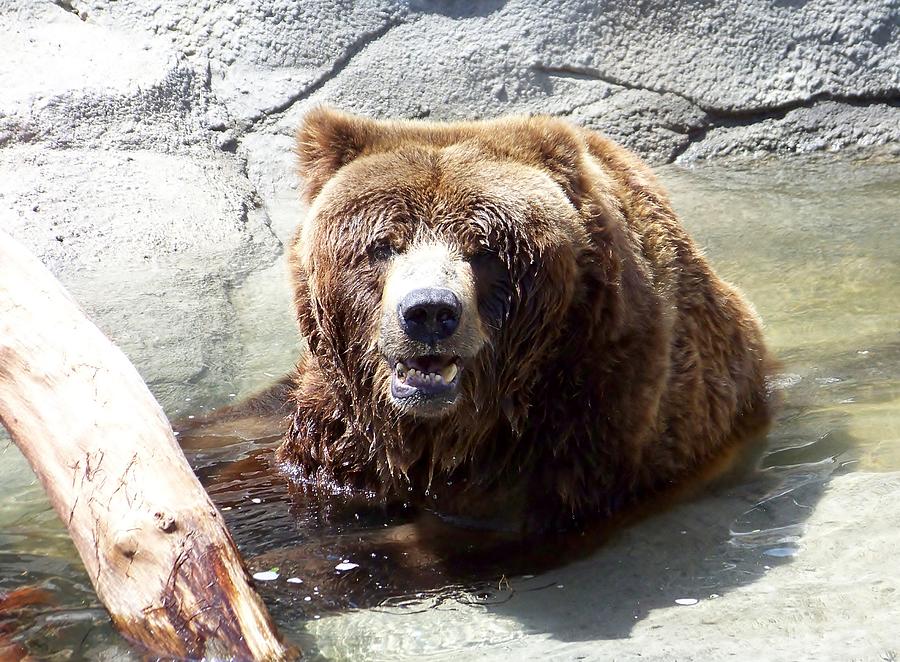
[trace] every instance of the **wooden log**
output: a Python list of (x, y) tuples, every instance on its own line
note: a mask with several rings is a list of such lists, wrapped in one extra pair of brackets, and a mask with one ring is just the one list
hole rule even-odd
[(157, 656), (181, 658), (268, 660), (294, 659), (300, 652), (283, 644), (260, 598), (252, 588), (246, 569), (222, 518), (193, 473), (175, 439), (168, 420), (131, 363), (85, 315), (56, 279), (24, 248), (0, 230), (0, 419), (37, 474), (56, 512), (65, 523), (100, 598), (122, 635)]

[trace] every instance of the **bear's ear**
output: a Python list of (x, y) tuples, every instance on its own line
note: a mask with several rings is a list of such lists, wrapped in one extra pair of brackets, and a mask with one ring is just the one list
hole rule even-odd
[(295, 150), (299, 160), (299, 173), (305, 183), (304, 197), (310, 204), (328, 180), (342, 167), (360, 155), (372, 141), (375, 134), (376, 125), (375, 121), (341, 112), (328, 107), (317, 107), (307, 114), (297, 134), (296, 146)]

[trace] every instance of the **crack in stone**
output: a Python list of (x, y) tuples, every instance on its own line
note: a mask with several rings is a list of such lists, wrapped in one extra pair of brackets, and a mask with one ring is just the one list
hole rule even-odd
[(701, 121), (700, 125), (686, 132), (687, 142), (675, 148), (666, 162), (671, 163), (675, 161), (693, 145), (703, 141), (711, 130), (723, 128), (735, 128), (747, 126), (770, 120), (781, 121), (791, 112), (801, 109), (810, 109), (821, 103), (831, 102), (853, 107), (865, 107), (877, 104), (900, 107), (900, 94), (890, 94), (883, 97), (872, 95), (840, 95), (824, 92), (812, 95), (806, 99), (774, 105), (769, 109), (753, 109), (730, 111), (717, 111), (697, 106), (708, 116)]
[(532, 70), (549, 76), (564, 77), (579, 80), (589, 80), (603, 82), (613, 86), (627, 89), (652, 92), (658, 94), (670, 94), (680, 98), (705, 111), (701, 103), (685, 94), (664, 88), (632, 84), (624, 80), (605, 73), (596, 68), (572, 65), (565, 65), (551, 66), (538, 63), (530, 66)]
[(341, 74), (357, 55), (373, 42), (383, 37), (391, 30), (404, 22), (401, 18), (397, 18), (370, 32), (365, 33), (347, 47), (341, 55), (333, 61), (331, 67), (308, 85), (282, 102), (270, 108), (263, 110), (261, 114), (251, 118), (249, 123), (248, 132), (261, 121), (271, 116), (285, 112), (298, 102), (308, 98), (317, 92), (329, 82)]
[(53, 0), (53, 4), (68, 12), (73, 14), (83, 21), (87, 21), (87, 12), (83, 10), (79, 10), (75, 5), (75, 0)]
[(549, 76), (559, 76), (577, 79), (603, 82), (616, 87), (633, 90), (650, 92), (662, 95), (669, 94), (685, 100), (710, 116), (719, 119), (752, 119), (759, 116), (774, 114), (783, 116), (792, 110), (811, 106), (821, 101), (831, 101), (859, 106), (880, 103), (900, 107), (900, 90), (893, 90), (882, 94), (842, 95), (825, 92), (815, 93), (806, 98), (774, 104), (767, 106), (731, 109), (708, 105), (687, 94), (663, 87), (635, 84), (606, 73), (595, 68), (570, 65), (550, 66), (542, 64), (533, 64), (530, 69)]
[[(689, 95), (662, 87), (635, 84), (605, 73), (596, 68), (570, 65), (551, 66), (538, 63), (531, 66), (532, 70), (548, 76), (558, 76), (581, 80), (599, 81), (619, 88), (649, 92), (661, 95), (672, 95), (689, 103), (705, 114), (698, 125), (685, 131), (678, 131), (675, 126), (669, 128), (687, 136), (687, 141), (674, 149), (667, 159), (667, 163), (673, 162), (693, 145), (704, 140), (708, 133), (714, 129), (746, 126), (769, 120), (783, 120), (790, 112), (800, 109), (811, 108), (820, 103), (831, 102), (857, 107), (881, 104), (900, 108), (900, 91), (892, 90), (881, 95), (875, 94), (843, 95), (826, 92), (815, 93), (804, 99), (789, 101), (765, 107), (753, 107), (741, 109), (728, 109), (707, 105)], [(567, 116), (590, 103), (583, 103), (567, 112)]]

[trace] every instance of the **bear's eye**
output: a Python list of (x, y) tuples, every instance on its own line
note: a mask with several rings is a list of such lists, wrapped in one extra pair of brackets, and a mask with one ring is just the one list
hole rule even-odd
[(479, 246), (477, 249), (469, 254), (466, 259), (474, 266), (489, 263), (500, 259), (497, 252), (488, 246)]
[(372, 260), (379, 262), (387, 261), (392, 258), (396, 253), (395, 247), (390, 242), (383, 241), (372, 245), (369, 250), (369, 253)]
[(500, 255), (495, 251), (485, 248), (467, 257), (474, 273), (476, 294), (482, 318), (490, 328), (498, 329), (509, 314), (513, 290), (512, 279), (506, 266)]

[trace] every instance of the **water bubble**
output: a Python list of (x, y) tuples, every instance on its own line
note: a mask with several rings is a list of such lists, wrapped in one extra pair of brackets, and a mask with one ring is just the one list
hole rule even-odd
[(768, 379), (769, 385), (773, 390), (784, 390), (794, 387), (802, 381), (802, 377), (798, 374), (790, 373), (783, 373), (781, 374), (774, 375)]
[(676, 604), (684, 606), (690, 606), (695, 605), (700, 601), (695, 598), (680, 598), (675, 600)]

